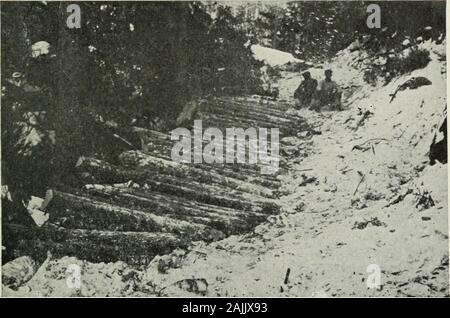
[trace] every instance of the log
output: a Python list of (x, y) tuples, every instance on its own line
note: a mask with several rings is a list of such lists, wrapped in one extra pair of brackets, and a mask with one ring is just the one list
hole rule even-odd
[(93, 187), (86, 191), (92, 196), (116, 205), (125, 206), (143, 211), (152, 211), (152, 213), (199, 224), (203, 224), (216, 229), (228, 235), (239, 234), (249, 230), (266, 219), (267, 215), (255, 212), (239, 211), (232, 209), (209, 205), (166, 194), (163, 195), (155, 192), (142, 191), (138, 189), (112, 189), (108, 187), (104, 189), (97, 187)]
[[(260, 217), (259, 216), (276, 214), (280, 213), (281, 207), (277, 204), (275, 200), (262, 198), (261, 201), (246, 199), (248, 202), (241, 202), (241, 209), (231, 208), (221, 205), (216, 205), (188, 199), (178, 194), (170, 194), (166, 192), (154, 191), (148, 185), (143, 187), (138, 186), (129, 182), (129, 186), (125, 188), (112, 185), (89, 184), (84, 187), (88, 192), (108, 197), (114, 195), (118, 195), (130, 197), (140, 197), (153, 200), (157, 203), (162, 202), (170, 202), (178, 208), (185, 206), (190, 207), (198, 212), (204, 213), (215, 212), (222, 215), (233, 216), (237, 215), (241, 217), (252, 216)], [(68, 192), (74, 192), (72, 188)]]
[[(187, 169), (194, 169), (192, 173), (200, 173), (194, 170), (207, 171), (213, 171), (219, 176), (225, 176), (230, 178), (261, 185), (266, 187), (275, 188), (279, 188), (279, 182), (274, 176), (268, 175), (261, 176), (260, 171), (260, 167), (257, 165), (241, 164), (237, 165), (221, 164), (207, 164), (203, 163), (198, 165), (194, 164), (185, 164), (179, 165), (171, 161), (171, 152), (174, 142), (170, 140), (170, 135), (161, 133), (139, 128), (141, 138), (145, 140), (142, 151), (127, 151), (124, 155), (118, 156), (122, 165), (133, 167), (142, 163), (147, 163), (146, 156), (150, 156), (156, 159), (163, 159), (170, 162), (171, 166)], [(214, 176), (213, 181), (218, 177)], [(208, 143), (205, 140), (204, 144)]]
[(48, 225), (41, 227), (27, 227), (15, 224), (3, 224), (2, 239), (3, 244), (6, 248), (2, 256), (8, 260), (23, 256), (29, 256), (41, 263), (46, 259), (48, 250), (55, 257), (72, 256), (91, 262), (109, 262), (122, 261), (134, 265), (146, 265), (157, 255), (167, 254), (177, 248), (186, 248), (188, 244), (187, 240), (178, 236), (169, 233), (123, 232), (88, 230), (78, 229), (74, 230)]
[(256, 194), (259, 196), (271, 197), (272, 193), (271, 189), (277, 189), (280, 184), (276, 177), (265, 175), (261, 175), (259, 171), (260, 167), (241, 164), (237, 165), (223, 164), (182, 164), (178, 163), (146, 153), (139, 151), (129, 151), (122, 153), (118, 158), (122, 165), (135, 168), (140, 167), (144, 168), (147, 173), (152, 172), (182, 178), (188, 178), (191, 180), (202, 183), (206, 182), (210, 185), (217, 185), (229, 188), (235, 192), (238, 191)]
[[(107, 184), (125, 182), (131, 180), (142, 186), (146, 185), (149, 190), (181, 196), (209, 204), (232, 208), (241, 210), (252, 209), (252, 206), (257, 205), (259, 201), (264, 202), (269, 201), (252, 194), (245, 197), (244, 192), (222, 187), (218, 185), (212, 185), (183, 178), (162, 174), (145, 167), (138, 167), (133, 170), (121, 168), (96, 159), (88, 158), (83, 158), (82, 163), (78, 165), (78, 169), (83, 169), (84, 172), (80, 173), (80, 177), (87, 183), (103, 183)], [(265, 203), (261, 205), (266, 209), (271, 203)], [(277, 205), (270, 205), (275, 209)], [(254, 200), (247, 199), (252, 196)]]
[(220, 112), (225, 110), (230, 111), (240, 116), (241, 114), (250, 115), (255, 115), (254, 119), (255, 118), (270, 118), (274, 120), (287, 121), (293, 122), (298, 121), (306, 121), (299, 116), (294, 115), (294, 116), (287, 115), (285, 111), (277, 108), (272, 108), (253, 103), (245, 102), (238, 101), (229, 99), (217, 99), (215, 105), (212, 107), (214, 112)]
[(269, 110), (277, 112), (284, 112), (290, 108), (292, 108), (292, 103), (284, 103), (280, 101), (274, 101), (262, 98), (259, 96), (252, 95), (254, 96), (250, 96), (236, 97), (237, 96), (229, 97), (223, 96), (216, 99), (217, 100), (226, 102), (228, 104), (236, 103), (238, 105), (242, 107), (248, 108), (263, 109)]
[(53, 190), (48, 190), (47, 193), (49, 203), (46, 207), (46, 212), (49, 213), (49, 222), (68, 228), (78, 228), (91, 230), (95, 229), (109, 231), (132, 231), (155, 232), (169, 232), (177, 234), (192, 240), (198, 240), (213, 241), (221, 239), (225, 237), (223, 233), (206, 225), (171, 218), (166, 216), (158, 215), (140, 210), (127, 208), (89, 198)]
[(216, 113), (210, 112), (205, 112), (203, 111), (198, 113), (199, 118), (203, 120), (204, 128), (209, 126), (222, 128), (223, 130), (228, 127), (241, 127), (245, 129), (252, 127), (256, 128), (260, 127), (271, 128), (278, 128), (281, 135), (287, 136), (291, 135), (295, 135), (298, 129), (298, 125), (294, 122), (286, 120), (267, 118), (266, 119), (260, 118), (252, 118), (251, 115), (245, 116), (238, 115), (227, 112)]
[(279, 101), (274, 102), (266, 100), (250, 97), (238, 98), (240, 97), (219, 97), (217, 98), (212, 98), (199, 103), (196, 106), (196, 115), (198, 111), (206, 111), (212, 113), (225, 109), (229, 109), (235, 111), (237, 116), (241, 113), (258, 113), (270, 116), (282, 118), (304, 120), (299, 116), (289, 116), (284, 112), (293, 106), (290, 104), (284, 104)]
[(214, 115), (226, 116), (227, 118), (241, 120), (248, 120), (254, 123), (251, 127), (277, 127), (285, 125), (296, 125), (296, 121), (292, 117), (288, 117), (285, 115), (280, 115), (271, 113), (267, 113), (260, 110), (248, 109), (242, 109), (230, 107), (224, 104), (216, 107), (211, 111), (207, 109), (202, 110), (198, 113), (205, 116)]

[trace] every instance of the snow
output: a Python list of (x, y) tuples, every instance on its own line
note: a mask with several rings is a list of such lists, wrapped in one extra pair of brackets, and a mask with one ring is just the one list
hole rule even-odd
[(32, 56), (34, 58), (39, 57), (37, 56), (48, 54), (50, 49), (50, 45), (48, 42), (44, 41), (38, 41), (31, 46)]
[(296, 58), (291, 54), (274, 49), (257, 45), (252, 45), (251, 50), (256, 60), (262, 61), (271, 66), (278, 66), (283, 65), (289, 63), (298, 63), (303, 61)]
[(31, 197), (31, 198), (29, 202), (28, 201), (27, 209), (37, 226), (41, 226), (48, 221), (49, 217), (49, 215), (42, 211), (41, 207), (44, 201), (44, 199), (38, 197), (32, 196)]

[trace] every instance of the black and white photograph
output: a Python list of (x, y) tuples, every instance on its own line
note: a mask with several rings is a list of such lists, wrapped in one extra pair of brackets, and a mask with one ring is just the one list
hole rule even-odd
[[(220, 311), (244, 314), (270, 312), (270, 298), (449, 298), (449, 232), (447, 138), (446, 1), (222, 1), (1, 1), (1, 296), (9, 298), (64, 298), (68, 297), (121, 298), (186, 298), (178, 312), (201, 312), (213, 315)], [(269, 298), (265, 302), (230, 303), (226, 306), (194, 305), (189, 299)]]

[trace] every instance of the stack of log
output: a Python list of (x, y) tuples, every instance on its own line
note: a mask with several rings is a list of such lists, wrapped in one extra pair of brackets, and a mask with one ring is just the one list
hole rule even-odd
[[(204, 240), (209, 242), (222, 239), (227, 236), (250, 231), (269, 216), (281, 212), (275, 198), (279, 184), (276, 176), (260, 174), (258, 166), (233, 164), (184, 164), (172, 162), (170, 156), (173, 143), (168, 134), (139, 128), (135, 129), (143, 141), (142, 150), (131, 150), (121, 154), (116, 165), (95, 158), (81, 157), (76, 166), (77, 175), (84, 185), (79, 188), (61, 186), (57, 189), (49, 189), (41, 209), (49, 214), (49, 221), (42, 227), (30, 228), (15, 224), (3, 224), (4, 257), (9, 260), (26, 254), (40, 261), (45, 259), (49, 250), (55, 256), (73, 256), (93, 262), (108, 262), (121, 260), (131, 264), (147, 264), (154, 256), (169, 253), (176, 248), (187, 248), (192, 241)], [(241, 127), (245, 129), (250, 127), (279, 128), (281, 136), (294, 135), (304, 122), (300, 118), (286, 114), (287, 105), (254, 97), (225, 97), (199, 103), (191, 114), (197, 119), (202, 119), (205, 127), (211, 126), (220, 128)]]

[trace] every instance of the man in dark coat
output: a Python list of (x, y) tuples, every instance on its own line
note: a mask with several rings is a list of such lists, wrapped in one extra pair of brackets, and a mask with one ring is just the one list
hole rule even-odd
[(316, 90), (318, 84), (316, 79), (311, 78), (310, 72), (305, 72), (301, 75), (303, 75), (304, 79), (296, 90), (294, 94), (294, 97), (297, 101), (297, 103), (299, 107), (309, 107)]

